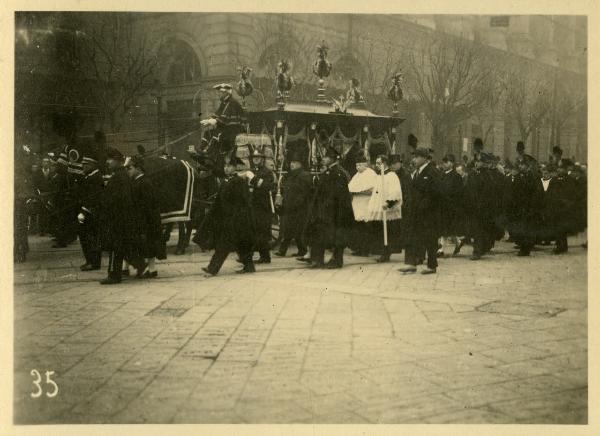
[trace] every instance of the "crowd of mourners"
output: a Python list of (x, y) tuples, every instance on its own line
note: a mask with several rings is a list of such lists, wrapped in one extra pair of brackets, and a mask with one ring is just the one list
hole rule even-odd
[[(308, 168), (305, 157), (291, 153), (286, 158), (286, 170), (280, 180), (264, 153), (252, 148), (248, 161), (234, 155), (219, 166), (198, 158), (199, 190), (192, 222), (181, 226), (177, 254), (182, 254), (194, 228), (194, 241), (204, 250), (214, 250), (209, 264), (201, 269), (207, 277), (217, 275), (229, 253), (236, 253), (241, 273), (255, 273), (255, 264), (272, 263), (271, 253), (278, 257), (288, 256), (288, 249), (293, 243), (298, 251), (291, 255), (312, 268), (342, 268), (347, 249), (354, 256), (373, 257), (376, 262), (391, 262), (393, 255), (404, 254), (402, 274), (414, 273), (424, 263), (421, 274), (437, 273), (439, 257), (458, 255), (466, 244), (472, 246), (469, 259), (476, 261), (489, 254), (496, 242), (505, 239), (514, 242), (517, 256), (528, 256), (535, 245), (555, 245), (551, 253), (559, 255), (568, 251), (567, 237), (585, 231), (587, 226), (587, 167), (563, 156), (560, 147), (554, 147), (546, 163), (540, 163), (526, 153), (523, 142), (517, 143), (517, 158), (512, 163), (485, 151), (481, 139), (473, 140), (473, 156), (457, 159), (451, 153), (434, 160), (434, 150), (419, 146), (417, 138), (409, 134), (410, 154), (408, 158), (398, 155), (366, 156), (363, 150), (352, 148), (344, 156), (330, 146), (315, 168)], [(55, 248), (65, 247), (79, 239), (84, 259), (81, 271), (101, 269), (103, 251), (108, 252), (108, 274), (101, 284), (119, 283), (134, 268), (139, 278), (150, 279), (158, 276), (155, 259), (166, 260), (166, 245), (172, 225), (161, 225), (160, 206), (153, 183), (146, 174), (143, 155), (125, 158), (117, 149), (108, 149), (104, 160), (90, 154), (82, 159), (82, 174), (74, 179), (68, 172), (66, 161), (59, 156), (45, 156), (42, 160), (16, 159), (27, 164), (16, 165), (14, 253), (16, 262), (25, 262), (28, 249), (27, 234), (34, 233), (53, 238)], [(275, 222), (279, 230), (276, 238), (272, 232)]]

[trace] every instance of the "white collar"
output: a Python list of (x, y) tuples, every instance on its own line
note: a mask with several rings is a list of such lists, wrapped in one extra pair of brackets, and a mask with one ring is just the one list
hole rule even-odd
[(133, 179), (136, 180), (140, 178), (145, 174), (143, 173), (142, 173), (138, 175)]
[(420, 166), (418, 170), (418, 174), (420, 174), (423, 170), (430, 162), (426, 161), (423, 165)]
[(87, 175), (88, 177), (93, 175), (99, 172), (99, 171), (100, 170), (96, 169), (94, 170)]

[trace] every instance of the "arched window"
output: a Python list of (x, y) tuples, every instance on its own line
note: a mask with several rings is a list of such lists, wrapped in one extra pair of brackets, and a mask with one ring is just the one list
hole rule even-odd
[(169, 40), (162, 45), (160, 59), (167, 69), (166, 82), (171, 85), (175, 85), (198, 82), (201, 77), (201, 70), (199, 60), (191, 46), (183, 41), (174, 38)]

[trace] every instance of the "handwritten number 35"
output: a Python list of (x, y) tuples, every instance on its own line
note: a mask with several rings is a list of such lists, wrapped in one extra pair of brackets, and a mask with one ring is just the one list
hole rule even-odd
[[(37, 370), (33, 369), (30, 374), (34, 377), (33, 383), (37, 390), (31, 393), (31, 398), (38, 398), (42, 395), (43, 391), (41, 384), (42, 380), (42, 376)], [(58, 393), (59, 389), (57, 384), (50, 378), (56, 372), (52, 371), (46, 371), (45, 373), (46, 379), (45, 383), (53, 387), (52, 391), (47, 391), (46, 394), (47, 397), (51, 398), (55, 397)]]

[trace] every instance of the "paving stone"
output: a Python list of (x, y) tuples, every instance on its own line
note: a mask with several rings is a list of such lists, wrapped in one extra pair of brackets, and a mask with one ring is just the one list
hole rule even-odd
[[(527, 260), (515, 257), (510, 244), (500, 242), (486, 261), (477, 264), (460, 258), (441, 259), (437, 277), (402, 276), (395, 271), (401, 263), (376, 265), (348, 255), (345, 267), (340, 271), (298, 269), (294, 258), (278, 259), (250, 278), (232, 274), (235, 262), (229, 259), (221, 275), (209, 281), (199, 278), (197, 264), (207, 264), (211, 253), (201, 253), (194, 246), (190, 254), (160, 263), (161, 280), (145, 282), (126, 281), (118, 288), (99, 287), (95, 276), (78, 274), (79, 250), (39, 255), (38, 261), (15, 265), (15, 423), (217, 423), (356, 424), (367, 423), (537, 423), (584, 424), (588, 419), (587, 269), (584, 250), (556, 259), (544, 247)], [(42, 370), (54, 370), (60, 401), (32, 401), (32, 364)], [(567, 308), (556, 317), (540, 318), (534, 314), (482, 313), (475, 308), (497, 301), (510, 308), (516, 304)], [(156, 308), (186, 311), (179, 317), (150, 314)]]

